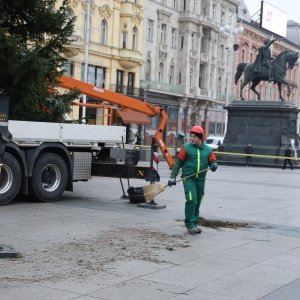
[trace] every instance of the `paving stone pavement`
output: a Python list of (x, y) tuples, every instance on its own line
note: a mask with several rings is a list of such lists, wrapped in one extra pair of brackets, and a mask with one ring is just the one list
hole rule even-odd
[[(182, 184), (169, 188), (155, 198), (158, 204), (166, 204), (166, 209), (158, 210), (140, 208), (119, 197), (122, 193), (118, 179), (95, 178), (89, 182), (75, 184), (74, 193), (65, 193), (61, 201), (54, 203), (37, 203), (21, 198), (9, 205), (0, 208), (0, 244), (11, 244), (20, 254), (19, 259), (0, 259), (0, 300), (71, 299), (89, 300), (96, 299), (190, 299), (232, 300), (236, 299), (291, 300), (300, 299), (300, 169), (288, 170), (268, 168), (220, 166), (217, 172), (207, 174), (205, 199), (201, 207), (201, 216), (206, 219), (227, 221), (241, 225), (235, 229), (203, 227), (203, 234), (192, 236), (187, 234), (183, 225), (184, 197)], [(165, 163), (160, 163), (161, 180), (166, 183), (170, 173)], [(132, 186), (144, 186), (144, 181), (132, 180)]]

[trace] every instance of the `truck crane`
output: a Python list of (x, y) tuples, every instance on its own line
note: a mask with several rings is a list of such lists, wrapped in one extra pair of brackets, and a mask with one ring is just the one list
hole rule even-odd
[[(9, 97), (0, 96), (0, 205), (6, 205), (13, 201), (18, 194), (28, 195), (32, 198), (42, 202), (53, 202), (59, 200), (64, 191), (73, 191), (73, 182), (90, 180), (93, 176), (103, 176), (121, 178), (136, 178), (147, 179), (147, 174), (151, 172), (150, 168), (116, 163), (118, 156), (124, 158), (124, 154), (119, 146), (124, 140), (126, 133), (126, 127), (120, 126), (56, 123), (8, 120)], [(160, 149), (170, 168), (173, 166), (173, 160), (163, 139), (163, 133), (168, 118), (166, 111), (161, 108), (142, 101), (62, 75), (59, 79), (59, 87), (69, 89), (75, 89), (92, 98), (116, 105), (121, 109), (131, 109), (145, 114), (150, 117), (161, 116), (156, 133), (153, 137)], [(107, 152), (114, 160), (107, 159)], [(129, 154), (125, 153), (125, 162)], [(90, 106), (94, 104), (80, 104)]]

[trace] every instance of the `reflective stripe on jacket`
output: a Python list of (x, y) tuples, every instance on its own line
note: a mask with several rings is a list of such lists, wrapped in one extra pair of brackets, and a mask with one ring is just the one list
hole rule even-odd
[[(183, 177), (191, 175), (207, 168), (212, 162), (216, 161), (216, 158), (211, 148), (204, 143), (199, 146), (190, 143), (183, 146), (180, 151), (178, 155), (172, 170), (171, 174), (171, 178), (175, 178), (178, 174), (180, 169), (182, 168), (182, 175)], [(199, 174), (194, 177), (200, 179), (205, 178), (206, 172), (204, 172)]]

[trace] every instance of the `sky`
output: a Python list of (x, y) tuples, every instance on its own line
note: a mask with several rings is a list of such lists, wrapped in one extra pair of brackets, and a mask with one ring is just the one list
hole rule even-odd
[[(300, 9), (299, 0), (267, 0), (266, 2), (287, 13), (287, 19), (290, 20), (297, 21), (295, 22), (300, 23)], [(248, 8), (251, 17), (253, 15), (260, 10), (261, 2), (261, 0), (244, 0), (244, 1)]]

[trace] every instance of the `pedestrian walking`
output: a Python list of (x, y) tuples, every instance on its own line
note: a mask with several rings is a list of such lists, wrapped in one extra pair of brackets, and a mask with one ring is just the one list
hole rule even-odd
[[(244, 151), (246, 154), (253, 154), (254, 150), (251, 144), (249, 143), (244, 149)], [(249, 155), (250, 156), (246, 156), (246, 165), (247, 167), (251, 167), (252, 163), (252, 157)]]
[(286, 158), (284, 160), (284, 164), (282, 169), (285, 169), (286, 167), (287, 162), (290, 166), (291, 170), (293, 170), (293, 166), (291, 161), (292, 160), (286, 157), (291, 157), (292, 155), (292, 151), (290, 147), (288, 146), (290, 145), (286, 145), (285, 152), (284, 150), (284, 155)]
[(204, 130), (199, 126), (193, 126), (190, 131), (191, 135), (191, 142), (182, 147), (176, 159), (168, 182), (168, 186), (176, 185), (176, 178), (181, 168), (182, 170), (182, 178), (195, 174), (196, 175), (183, 180), (186, 203), (185, 201), (185, 226), (190, 234), (195, 234), (203, 232), (198, 225), (201, 200), (203, 199), (204, 193), (206, 175), (207, 171), (202, 171), (209, 167), (214, 173), (217, 169), (217, 163), (215, 155), (211, 148), (203, 142), (204, 136)]

